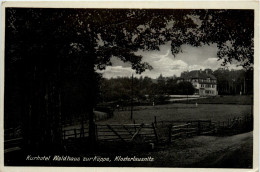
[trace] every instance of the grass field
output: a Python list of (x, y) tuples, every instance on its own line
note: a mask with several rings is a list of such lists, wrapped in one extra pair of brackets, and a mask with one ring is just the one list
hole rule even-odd
[[(135, 123), (152, 123), (156, 115), (157, 121), (174, 120), (203, 120), (222, 121), (226, 121), (235, 117), (242, 117), (247, 114), (250, 114), (252, 106), (250, 105), (243, 105), (221, 104), (198, 104), (198, 107), (194, 104), (179, 104), (175, 103), (175, 104), (160, 105), (152, 106), (142, 106), (134, 107), (133, 116)], [(102, 121), (102, 123), (132, 123), (130, 119), (130, 111), (114, 111), (114, 117), (105, 121)]]
[[(190, 101), (188, 104), (184, 103), (175, 103), (163, 105), (147, 106), (134, 106), (133, 117), (136, 123), (150, 123), (154, 121), (154, 118), (156, 115), (157, 121), (178, 120), (211, 120), (215, 122), (221, 121), (226, 121), (235, 117), (245, 117), (243, 116), (251, 114), (253, 101), (252, 96), (220, 96), (212, 98), (207, 98), (196, 100)], [(131, 111), (118, 111), (116, 110), (113, 117), (105, 121), (101, 121), (101, 123), (133, 123), (133, 120), (130, 120)], [(199, 105), (196, 108), (196, 103)]]
[(190, 100), (189, 103), (196, 103), (196, 102), (200, 104), (230, 104), (247, 105), (252, 105), (253, 103), (253, 96), (251, 95), (237, 95), (235, 96), (220, 96), (207, 98), (194, 100)]

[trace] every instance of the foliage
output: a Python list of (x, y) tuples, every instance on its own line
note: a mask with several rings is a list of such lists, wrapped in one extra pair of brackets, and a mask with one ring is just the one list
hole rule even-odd
[(217, 84), (218, 92), (219, 95), (241, 94), (253, 94), (253, 71), (251, 70), (233, 70), (223, 69), (219, 68), (221, 69), (215, 70), (213, 73), (215, 77), (216, 75), (217, 80)]
[(200, 33), (202, 36), (199, 37), (203, 43), (209, 44), (212, 43), (216, 43), (218, 47), (218, 58), (224, 60), (223, 65), (236, 61), (240, 62), (240, 65), (247, 69), (252, 69), (254, 61), (254, 10), (247, 10), (243, 11), (239, 10), (201, 10), (194, 13), (200, 19), (201, 23), (199, 27)]
[(131, 95), (131, 88), (132, 90), (131, 78), (124, 77), (122, 78), (118, 78), (104, 79), (101, 83), (101, 101), (106, 102), (120, 101), (122, 105), (130, 105), (130, 101), (132, 96), (138, 102), (143, 103), (149, 103), (151, 106), (153, 102), (157, 104), (165, 103), (169, 99), (168, 95), (172, 94), (179, 95), (185, 95), (189, 94), (189, 95), (193, 94), (195, 90), (190, 82), (185, 82), (177, 84), (177, 80), (172, 78), (166, 78), (161, 75), (154, 81), (150, 77), (141, 78), (134, 78), (133, 83), (133, 95)]
[(177, 92), (181, 95), (190, 95), (194, 94), (195, 90), (195, 89), (191, 83), (189, 82), (183, 81), (185, 82), (181, 82), (177, 84), (177, 90), (178, 90)]

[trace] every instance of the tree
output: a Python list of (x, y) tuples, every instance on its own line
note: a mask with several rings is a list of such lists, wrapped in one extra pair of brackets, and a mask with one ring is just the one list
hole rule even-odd
[(166, 93), (166, 83), (165, 79), (162, 75), (161, 73), (160, 75), (157, 79), (157, 84), (158, 94), (162, 94), (162, 95)]
[(183, 81), (185, 82), (181, 82), (177, 84), (177, 93), (180, 95), (190, 95), (194, 94), (195, 90), (195, 89), (191, 83), (189, 82)]
[(239, 94), (252, 94), (253, 92), (253, 86), (252, 88), (253, 82), (253, 71), (251, 70), (232, 70), (224, 69), (220, 68), (220, 69), (214, 71), (214, 76), (216, 76), (217, 80), (217, 84), (218, 92), (220, 95)]
[[(142, 57), (133, 53), (139, 50), (159, 50), (161, 44), (171, 41), (171, 50), (174, 55), (181, 51), (181, 45), (186, 44), (197, 46), (204, 44), (217, 43), (219, 48), (219, 58), (225, 59), (224, 64), (235, 59), (242, 62), (243, 66), (247, 66), (253, 64), (253, 11), (247, 10), (193, 10), (119, 9), (57, 9), (23, 8), (6, 8), (6, 42), (5, 51), (6, 79), (6, 87), (10, 88), (5, 95), (5, 106), (9, 106), (9, 95), (12, 95), (13, 80), (8, 80), (13, 76), (18, 78), (19, 92), (22, 102), (18, 102), (24, 119), (24, 126), (25, 140), (37, 147), (50, 144), (60, 145), (61, 139), (61, 123), (62, 113), (66, 108), (61, 103), (69, 104), (67, 93), (73, 93), (72, 89), (79, 90), (74, 94), (81, 96), (79, 106), (74, 104), (72, 108), (81, 108), (86, 111), (89, 117), (89, 136), (94, 143), (95, 137), (95, 128), (93, 118), (93, 108), (97, 101), (100, 77), (95, 71), (104, 69), (111, 64), (110, 57), (116, 57), (125, 62), (129, 62), (136, 73), (141, 73), (147, 69), (153, 69), (148, 63), (142, 61)], [(73, 96), (76, 100), (79, 96)], [(10, 112), (5, 111), (5, 115)], [(199, 22), (194, 19), (198, 18)]]
[(167, 93), (171, 95), (178, 94), (177, 91), (178, 90), (177, 87), (177, 79), (169, 78), (171, 79), (168, 79), (166, 84), (167, 92)]
[(195, 11), (195, 15), (200, 19), (201, 23), (199, 27), (200, 33), (202, 34), (198, 39), (202, 42), (206, 44), (216, 43), (218, 47), (218, 54), (219, 59), (223, 59), (223, 66), (234, 61), (238, 61), (245, 69), (252, 69), (254, 61), (254, 10), (244, 10), (246, 11), (238, 10), (201, 10), (199, 11)]

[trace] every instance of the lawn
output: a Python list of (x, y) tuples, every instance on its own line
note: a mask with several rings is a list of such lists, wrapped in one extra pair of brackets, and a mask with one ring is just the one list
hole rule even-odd
[(190, 100), (187, 105), (186, 102), (180, 103), (174, 103), (162, 105), (148, 106), (135, 106), (133, 113), (133, 120), (130, 120), (131, 113), (130, 110), (125, 111), (121, 111), (115, 110), (112, 118), (105, 121), (101, 121), (101, 123), (133, 123), (134, 120), (137, 123), (153, 123), (155, 115), (157, 120), (157, 121), (178, 120), (211, 120), (215, 122), (221, 121), (226, 121), (235, 117), (245, 117), (243, 116), (251, 114), (253, 101), (253, 96), (238, 95), (236, 96), (221, 96), (206, 98), (195, 100)]
[[(210, 120), (218, 122), (219, 121), (226, 121), (235, 117), (242, 117), (247, 114), (250, 115), (252, 106), (250, 105), (245, 105), (223, 104), (198, 104), (198, 107), (194, 104), (186, 104), (177, 103), (173, 104), (160, 105), (150, 106), (140, 106), (134, 107), (133, 116), (135, 123), (152, 123), (156, 115), (157, 121), (178, 120)], [(130, 119), (130, 111), (115, 111), (112, 118), (105, 121), (101, 121), (101, 123), (132, 123)]]
[(202, 99), (192, 100), (188, 102), (191, 103), (196, 103), (196, 102), (200, 104), (230, 104), (247, 105), (252, 105), (253, 103), (253, 96), (251, 95), (238, 95), (234, 96), (223, 96), (211, 97)]

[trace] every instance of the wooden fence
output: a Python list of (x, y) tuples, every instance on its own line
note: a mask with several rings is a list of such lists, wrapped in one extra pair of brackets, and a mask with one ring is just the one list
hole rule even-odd
[[(96, 125), (96, 133), (98, 141), (121, 141), (125, 143), (147, 142), (151, 143), (166, 142), (170, 142), (176, 138), (185, 137), (191, 137), (195, 135), (200, 135), (207, 134), (215, 132), (212, 124), (210, 120), (199, 120), (197, 121), (162, 121), (154, 123), (148, 124), (105, 124), (107, 125), (102, 124)], [(72, 129), (63, 131), (63, 139), (73, 138), (88, 137), (88, 127), (83, 129)]]
[[(230, 119), (223, 122), (213, 122), (210, 120), (202, 120), (186, 121), (182, 120), (176, 121), (156, 121), (156, 116), (154, 122), (150, 124), (100, 124), (96, 125), (96, 133), (98, 141), (120, 141), (126, 143), (162, 143), (166, 142), (170, 143), (176, 139), (181, 138), (187, 137), (191, 137), (197, 135), (213, 135), (217, 134), (221, 135), (230, 134), (236, 134), (253, 130), (253, 115)], [(22, 141), (21, 132), (20, 127), (15, 129), (4, 129), (5, 136), (4, 147), (5, 153), (20, 149)], [(88, 133), (89, 129), (87, 127), (83, 128), (76, 128), (63, 130), (63, 140), (82, 138), (88, 137)]]
[[(158, 137), (157, 137), (155, 125), (153, 123), (151, 124), (114, 124), (108, 125), (110, 124), (104, 125), (96, 125), (97, 139), (97, 140), (102, 141), (121, 141), (126, 143), (129, 142), (156, 142), (158, 141)], [(63, 139), (75, 138), (86, 137), (88, 136), (88, 128), (83, 128), (85, 129), (76, 129), (64, 130), (63, 133)]]
[(9, 128), (4, 130), (4, 135), (5, 139), (11, 139), (21, 137), (22, 132), (21, 131), (21, 127), (18, 127), (14, 128)]
[(129, 124), (119, 125), (121, 124), (115, 125), (117, 124), (109, 125), (97, 125), (97, 134), (98, 140), (102, 140), (111, 141), (120, 140), (124, 142), (158, 142), (155, 125), (153, 123), (151, 124), (145, 124), (141, 123), (143, 124)]
[(169, 125), (168, 138), (168, 142), (171, 143), (173, 139), (187, 137), (193, 136), (198, 134), (198, 128), (195, 127), (190, 124), (192, 123), (188, 123), (186, 124), (174, 126), (173, 125)]
[(4, 153), (7, 153), (19, 150), (21, 149), (22, 139), (22, 137), (18, 137), (20, 138), (9, 139), (4, 141)]
[(236, 117), (232, 119), (228, 119), (227, 121), (217, 122), (213, 123), (217, 131), (215, 132), (219, 135), (229, 135), (236, 134), (244, 132), (248, 132), (253, 130), (253, 116), (251, 115), (246, 115), (243, 117)]
[(83, 128), (79, 129), (75, 128), (73, 129), (71, 129), (63, 130), (63, 140), (65, 140), (71, 138), (77, 138), (88, 137), (88, 128)]
[[(140, 142), (152, 142), (154, 143), (171, 142), (175, 139), (186, 137), (191, 137), (197, 135), (214, 135), (218, 134), (222, 135), (226, 133), (236, 133), (248, 131), (252, 131), (252, 125), (253, 121), (252, 117), (248, 116), (244, 116), (243, 118), (237, 118), (229, 119), (223, 122), (213, 122), (210, 120), (195, 120), (189, 121), (185, 120), (165, 121), (157, 121), (155, 116), (154, 123), (148, 124), (100, 124), (96, 125), (96, 133), (98, 141), (121, 141), (125, 143)], [(63, 139), (73, 138), (88, 137), (88, 127), (83, 129), (72, 129), (63, 131)]]

